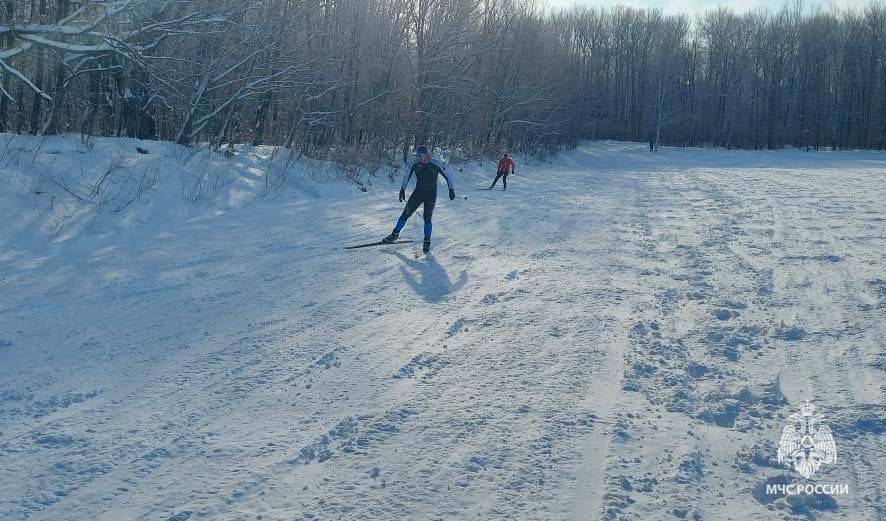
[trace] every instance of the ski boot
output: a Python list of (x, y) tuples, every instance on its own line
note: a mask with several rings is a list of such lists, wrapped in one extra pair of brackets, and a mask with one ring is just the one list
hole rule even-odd
[(425, 238), (423, 242), (423, 246), (422, 251), (426, 254), (430, 252), (431, 247), (431, 243), (430, 239)]
[(398, 240), (399, 234), (399, 233), (395, 231), (380, 241), (384, 244), (388, 244), (393, 243)]

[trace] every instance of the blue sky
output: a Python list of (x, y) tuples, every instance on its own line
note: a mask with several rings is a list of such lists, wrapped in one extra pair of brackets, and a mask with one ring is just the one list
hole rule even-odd
[[(637, 7), (659, 7), (667, 14), (688, 13), (693, 14), (721, 6), (727, 6), (739, 11), (744, 11), (766, 6), (777, 8), (784, 4), (783, 0), (648, 0), (540, 0), (541, 3), (546, 3), (552, 7), (568, 7), (576, 4), (580, 5), (597, 6), (623, 5)], [(869, 0), (805, 0), (804, 5), (808, 7), (819, 6), (826, 9), (831, 6), (840, 7), (860, 7), (867, 4)]]

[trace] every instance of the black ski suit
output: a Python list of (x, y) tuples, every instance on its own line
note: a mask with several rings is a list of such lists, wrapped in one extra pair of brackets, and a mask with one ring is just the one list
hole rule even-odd
[(407, 221), (418, 208), (423, 205), (424, 230), (425, 239), (430, 239), (432, 228), (432, 218), (437, 196), (437, 189), (438, 175), (442, 175), (448, 184), (450, 200), (454, 198), (454, 188), (452, 178), (446, 173), (443, 165), (431, 157), (428, 162), (416, 161), (405, 175), (401, 184), (400, 197), (401, 203), (405, 198), (405, 190), (414, 174), (416, 181), (416, 187), (406, 202), (406, 205), (394, 230), (398, 234)]

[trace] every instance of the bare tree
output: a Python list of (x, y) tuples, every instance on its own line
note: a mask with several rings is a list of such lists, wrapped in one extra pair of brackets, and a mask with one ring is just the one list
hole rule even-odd
[(632, 8), (573, 8), (551, 12), (526, 0), (102, 0), (0, 0), (0, 127), (3, 131), (128, 136), (221, 146), (230, 143), (278, 144), (315, 157), (340, 156), (392, 161), (419, 141), (475, 154), (572, 146), (583, 138), (648, 141), (653, 151), (661, 144), (761, 148), (884, 148), (886, 139), (886, 7), (874, 3), (861, 10), (818, 10), (791, 3), (780, 9), (738, 14), (722, 7), (691, 18)]

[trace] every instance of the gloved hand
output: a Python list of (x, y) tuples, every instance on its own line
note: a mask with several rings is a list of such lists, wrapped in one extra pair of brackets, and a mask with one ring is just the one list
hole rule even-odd
[(404, 202), (406, 198), (404, 189), (401, 189), (399, 193), (399, 200), (400, 202)]
[(450, 201), (455, 199), (455, 193), (453, 189), (449, 189), (449, 197)]

